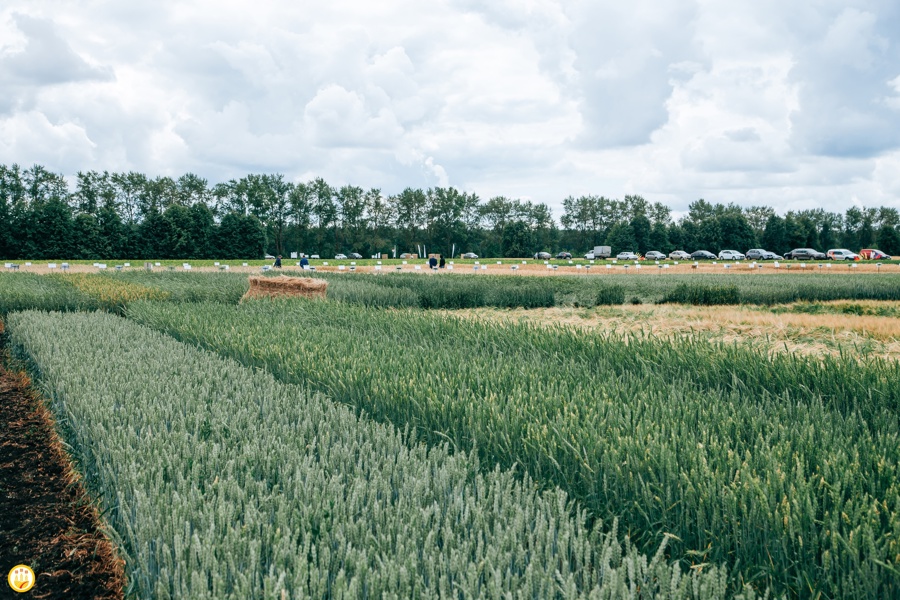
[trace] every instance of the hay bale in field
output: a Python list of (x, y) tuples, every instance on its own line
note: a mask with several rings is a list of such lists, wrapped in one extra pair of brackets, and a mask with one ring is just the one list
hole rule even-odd
[(322, 279), (281, 276), (279, 277), (249, 277), (250, 287), (241, 299), (241, 303), (248, 298), (267, 297), (294, 296), (325, 299), (328, 282)]

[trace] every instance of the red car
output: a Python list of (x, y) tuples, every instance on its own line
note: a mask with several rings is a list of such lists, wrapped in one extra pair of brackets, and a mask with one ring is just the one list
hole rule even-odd
[(863, 249), (859, 251), (859, 255), (864, 259), (869, 260), (891, 260), (890, 256), (876, 249)]

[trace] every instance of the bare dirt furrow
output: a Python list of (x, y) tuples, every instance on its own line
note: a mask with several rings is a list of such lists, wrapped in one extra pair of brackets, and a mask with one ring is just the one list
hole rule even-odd
[[(124, 578), (122, 561), (118, 559), (113, 546), (101, 530), (98, 512), (85, 491), (56, 433), (52, 416), (24, 373), (9, 371), (5, 348), (0, 348), (0, 483), (0, 598), (81, 599), (123, 599)], [(27, 593), (15, 593), (7, 583), (7, 573), (18, 564), (30, 565), (36, 575), (36, 585)], [(3, 336), (0, 321), (0, 341)]]

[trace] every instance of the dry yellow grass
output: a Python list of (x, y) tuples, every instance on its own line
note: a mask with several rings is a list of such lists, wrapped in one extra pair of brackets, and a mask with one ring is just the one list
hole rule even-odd
[[(715, 342), (745, 343), (773, 352), (793, 352), (815, 355), (843, 353), (861, 358), (872, 353), (900, 360), (900, 319), (892, 317), (846, 314), (810, 314), (775, 311), (769, 308), (745, 306), (725, 306), (703, 307), (667, 304), (588, 308), (556, 307), (544, 309), (499, 309), (487, 308), (446, 312), (478, 319), (562, 325), (629, 335), (654, 335), (662, 337), (701, 335)], [(900, 311), (900, 302), (883, 302), (865, 301), (852, 304), (869, 308), (886, 307)], [(820, 304), (833, 307), (837, 311), (846, 301)], [(790, 311), (791, 305), (778, 310)]]

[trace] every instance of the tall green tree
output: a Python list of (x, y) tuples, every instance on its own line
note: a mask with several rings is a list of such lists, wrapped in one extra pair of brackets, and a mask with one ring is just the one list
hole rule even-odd
[(650, 220), (643, 212), (638, 212), (631, 220), (629, 224), (632, 232), (637, 250), (641, 255), (654, 248), (650, 248), (650, 239), (652, 228)]
[(527, 257), (533, 254), (532, 249), (536, 246), (534, 230), (524, 221), (520, 220), (516, 220), (508, 223), (503, 229), (501, 256), (511, 258)]
[(115, 258), (104, 253), (102, 246), (105, 240), (102, 239), (100, 226), (97, 217), (89, 213), (81, 213), (74, 218), (71, 228), (71, 240), (70, 249), (71, 255), (58, 258), (71, 258), (79, 260), (100, 260), (104, 258)]
[(789, 251), (785, 219), (773, 213), (767, 219), (761, 241), (764, 248), (777, 254), (782, 254)]
[(632, 226), (626, 222), (621, 222), (614, 225), (611, 230), (607, 239), (607, 243), (611, 248), (613, 254), (625, 251), (636, 252), (639, 250)]

